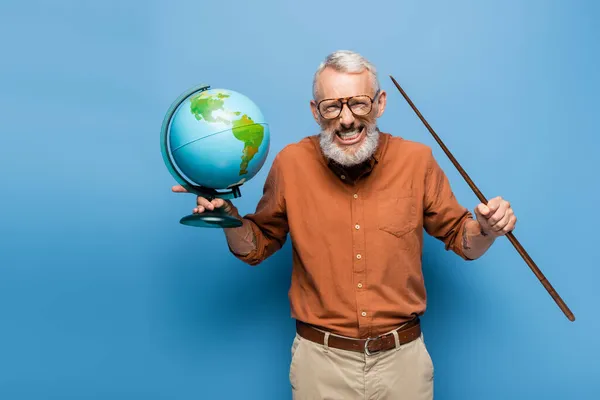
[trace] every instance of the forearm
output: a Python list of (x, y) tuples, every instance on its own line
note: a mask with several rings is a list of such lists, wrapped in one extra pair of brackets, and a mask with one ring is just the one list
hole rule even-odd
[(263, 187), (263, 194), (256, 207), (254, 212), (241, 217), (237, 209), (229, 199), (225, 205), (227, 213), (236, 217), (242, 222), (242, 226), (235, 228), (224, 228), (230, 251), (240, 260), (252, 266), (258, 265), (282, 247), (286, 240), (289, 229), (285, 204), (284, 185), (279, 166), (280, 155), (276, 155)]
[(224, 203), (224, 211), (230, 215), (238, 219), (242, 222), (242, 226), (233, 228), (223, 228), (229, 246), (232, 251), (238, 255), (243, 256), (247, 255), (256, 249), (256, 238), (253, 230), (251, 226), (251, 222), (242, 218), (238, 211), (229, 200)]
[(225, 235), (230, 248), (235, 253), (241, 256), (247, 255), (256, 249), (256, 239), (253, 231), (250, 222), (242, 219), (243, 224), (241, 227), (231, 228), (224, 228)]
[(465, 256), (470, 259), (474, 260), (480, 257), (488, 250), (495, 240), (495, 236), (488, 234), (484, 234), (478, 221), (473, 219), (466, 222), (464, 226), (463, 239), (463, 249)]

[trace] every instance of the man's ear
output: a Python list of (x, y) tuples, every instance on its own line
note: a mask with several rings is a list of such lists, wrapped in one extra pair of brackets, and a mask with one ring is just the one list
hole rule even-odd
[(378, 97), (377, 106), (377, 118), (381, 117), (385, 111), (387, 98), (387, 93), (383, 90), (382, 89)]
[(313, 117), (318, 124), (319, 122), (319, 115), (317, 109), (317, 105), (314, 99), (310, 101), (310, 106)]

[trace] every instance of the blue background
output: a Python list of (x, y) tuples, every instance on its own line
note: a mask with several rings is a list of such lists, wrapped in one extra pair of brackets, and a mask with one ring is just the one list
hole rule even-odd
[(286, 298), (290, 275), (290, 244), (258, 268), (246, 266), (229, 255), (223, 233), (178, 225), (179, 218), (192, 210), (194, 196), (170, 193), (174, 181), (161, 161), (158, 136), (164, 113), (181, 91), (202, 82), (243, 92), (260, 105), (272, 129), (271, 152), (263, 170), (244, 187), (237, 205), (244, 214), (255, 209), (272, 158), (284, 146), (318, 130), (309, 111), (312, 74), (326, 53), (347, 48), (361, 52), (377, 65), (390, 102), (379, 126), (386, 131), (431, 145), (461, 202), (472, 210), (478, 200), (389, 80), (389, 73), (397, 79), (487, 197), (501, 195), (511, 201), (520, 221), (514, 233), (578, 318), (569, 322), (506, 238), (499, 240), (483, 258), (470, 264), (443, 250), (441, 243), (428, 238), (424, 261), (430, 303), (423, 329), (436, 368), (435, 399), (600, 399), (599, 272), (597, 257), (599, 143), (597, 121), (599, 81), (598, 2), (470, 1), (280, 2), (202, 1), (4, 2), (0, 19), (2, 47), (0, 106), (2, 118), (0, 156), (0, 398), (10, 400), (49, 399), (289, 399), (288, 367), (294, 327)]

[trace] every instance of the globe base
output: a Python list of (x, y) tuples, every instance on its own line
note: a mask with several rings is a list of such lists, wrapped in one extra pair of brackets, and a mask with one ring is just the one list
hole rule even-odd
[(180, 220), (180, 224), (197, 227), (222, 228), (230, 228), (242, 226), (242, 222), (238, 219), (226, 213), (222, 209), (218, 208), (213, 210), (207, 210), (200, 214), (191, 214), (184, 217)]

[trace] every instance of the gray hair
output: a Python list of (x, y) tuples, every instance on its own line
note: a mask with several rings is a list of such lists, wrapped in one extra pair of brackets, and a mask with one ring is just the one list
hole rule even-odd
[(376, 67), (361, 55), (355, 52), (347, 50), (339, 50), (328, 55), (324, 61), (319, 66), (314, 75), (313, 82), (313, 98), (317, 100), (317, 80), (319, 75), (325, 68), (329, 67), (339, 72), (356, 73), (360, 73), (366, 69), (370, 72), (372, 79), (372, 84), (376, 93), (380, 87)]

